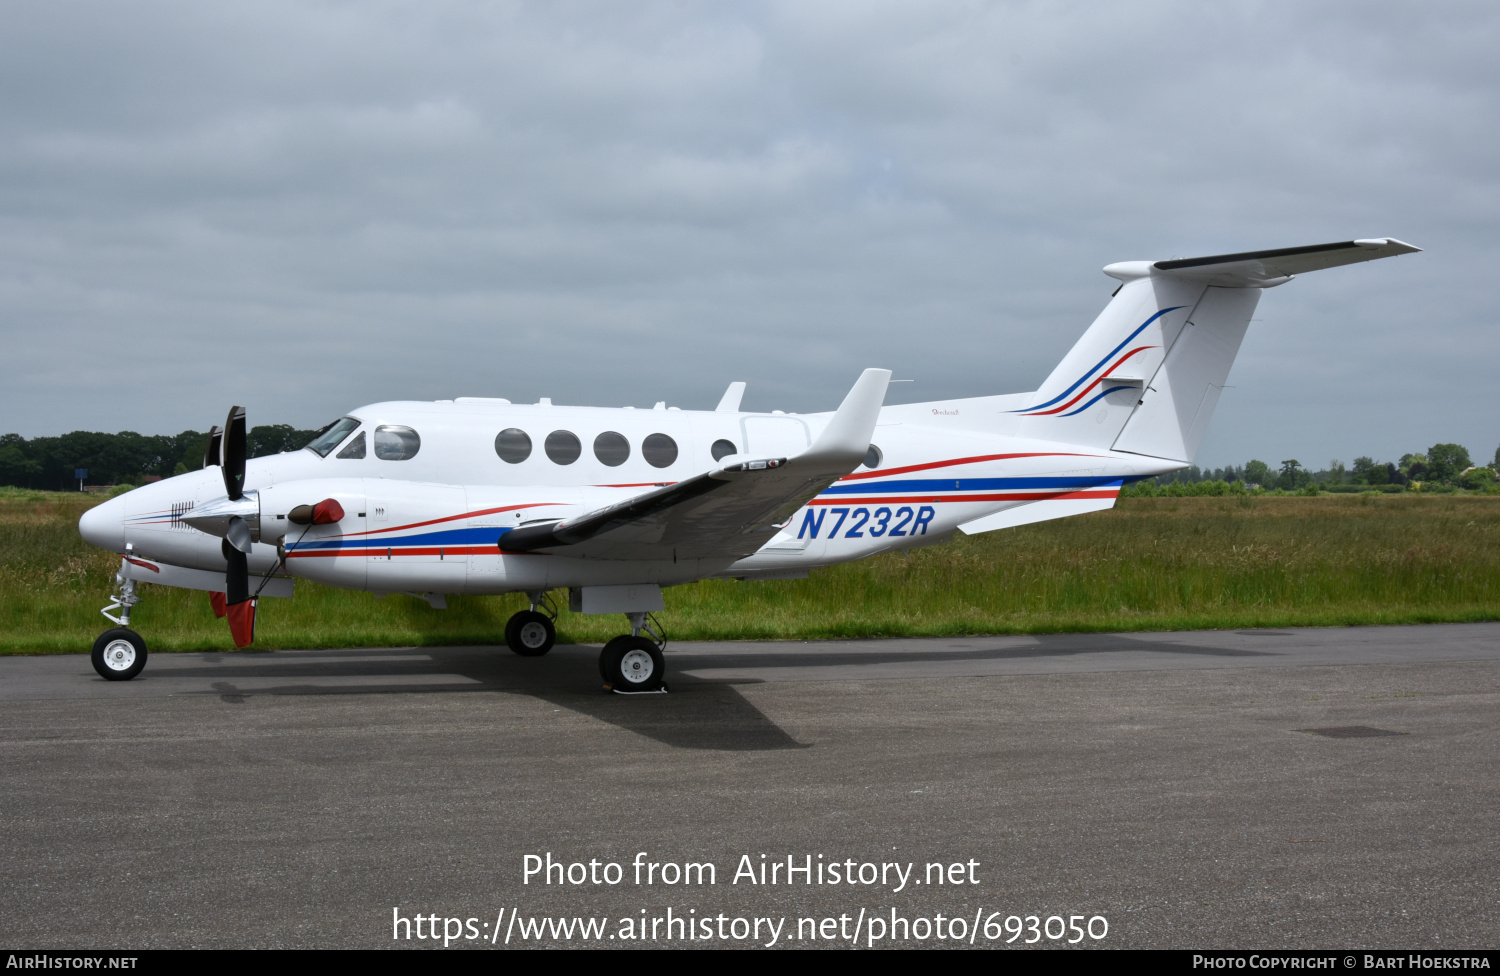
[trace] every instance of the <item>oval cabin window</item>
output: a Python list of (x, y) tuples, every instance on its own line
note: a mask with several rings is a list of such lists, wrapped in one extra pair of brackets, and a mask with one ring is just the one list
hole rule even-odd
[(863, 465), (867, 468), (872, 470), (878, 468), (883, 460), (883, 454), (879, 448), (873, 444), (871, 444), (864, 458)]
[(374, 450), (376, 457), (382, 460), (395, 461), (407, 460), (415, 456), (420, 449), (420, 437), (412, 428), (393, 425), (380, 425), (374, 429)]
[(678, 447), (674, 439), (664, 433), (654, 433), (647, 436), (642, 443), (642, 454), (649, 464), (658, 468), (665, 468), (676, 462), (678, 455)]
[(544, 442), (544, 450), (550, 460), (559, 465), (567, 465), (576, 461), (581, 454), (581, 443), (576, 435), (569, 431), (563, 430), (557, 430), (549, 434)]
[(521, 463), (529, 457), (532, 450), (532, 442), (529, 436), (522, 430), (515, 428), (509, 428), (496, 435), (494, 446), (497, 455), (504, 461), (511, 464)]
[(630, 456), (630, 445), (624, 436), (614, 431), (606, 431), (596, 437), (593, 447), (596, 458), (602, 463), (610, 467), (622, 465)]
[(713, 442), (711, 449), (711, 453), (715, 461), (720, 460), (725, 457), (734, 454), (739, 453), (738, 447), (732, 442), (726, 439), (720, 439)]

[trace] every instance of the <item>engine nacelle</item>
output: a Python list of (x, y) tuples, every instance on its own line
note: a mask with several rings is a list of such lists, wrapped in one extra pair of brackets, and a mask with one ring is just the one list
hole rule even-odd
[[(260, 489), (261, 540), (280, 543), (290, 575), (347, 588), (369, 589), (377, 592), (492, 593), (545, 588), (551, 557), (502, 554), (499, 543), (505, 533), (521, 525), (548, 518), (559, 519), (578, 511), (589, 489), (441, 485), (379, 479), (312, 479), (282, 483)], [(321, 521), (316, 513), (342, 509), (338, 521)]]

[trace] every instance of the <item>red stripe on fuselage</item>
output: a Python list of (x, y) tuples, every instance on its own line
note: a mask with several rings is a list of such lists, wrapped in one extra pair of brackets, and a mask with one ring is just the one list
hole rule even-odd
[(1112, 365), (1106, 369), (1105, 373), (1092, 382), (1072, 399), (1060, 406), (1048, 410), (1025, 414), (1029, 416), (1045, 416), (1065, 411), (1091, 392), (1094, 388), (1109, 378), (1108, 373), (1121, 365), (1132, 356), (1144, 350), (1157, 347), (1149, 345), (1135, 348), (1123, 356)]
[(494, 554), (498, 551), (495, 545), (430, 547), (382, 547), (375, 544), (364, 547), (348, 547), (340, 549), (326, 549), (302, 551), (290, 551), (286, 554), (289, 558), (330, 557), (384, 557), (388, 551), (392, 555), (426, 555), (435, 556), (456, 555)]
[(481, 516), (536, 507), (564, 505), (569, 503), (546, 502), (542, 503), (533, 503), (480, 510), (425, 521), (386, 528), (372, 529), (363, 532), (345, 533), (325, 538), (352, 538), (416, 528), (464, 518)]
[(854, 498), (843, 496), (824, 498), (816, 498), (809, 502), (808, 506), (845, 506), (852, 508), (881, 504), (925, 504), (951, 502), (979, 502), (1029, 500), (1062, 500), (1112, 498), (1118, 497), (1118, 489), (1092, 490), (1036, 493), (1010, 492), (937, 496), (925, 495), (894, 497)]

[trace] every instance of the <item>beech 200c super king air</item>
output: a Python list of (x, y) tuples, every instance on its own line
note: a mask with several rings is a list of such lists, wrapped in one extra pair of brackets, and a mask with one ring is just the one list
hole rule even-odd
[(256, 598), (291, 595), (295, 578), (384, 595), (405, 592), (442, 610), (446, 594), (527, 594), (531, 605), (508, 620), (505, 642), (519, 655), (545, 655), (555, 639), (553, 591), (566, 588), (574, 612), (626, 614), (630, 631), (605, 644), (599, 662), (606, 687), (631, 693), (662, 688), (664, 639), (649, 615), (663, 609), (661, 588), (716, 576), (755, 580), (805, 577), (811, 568), (944, 541), (956, 531), (977, 533), (1110, 508), (1124, 483), (1185, 468), (1194, 457), (1263, 289), (1286, 283), (1293, 275), (1420, 250), (1392, 238), (1176, 260), (1117, 263), (1103, 271), (1121, 282), (1108, 305), (1036, 392), (883, 406), (890, 371), (867, 368), (833, 414), (748, 413), (738, 409), (745, 383), (733, 382), (714, 411), (579, 407), (484, 398), (372, 404), (338, 419), (298, 451), (246, 461), (246, 411), (235, 406), (224, 428), (211, 431), (204, 468), (136, 489), (87, 511), (79, 522), (85, 540), (123, 555), (107, 617), (117, 624), (94, 643), (93, 666), (107, 680), (132, 679), (146, 664), (146, 643), (127, 626), (140, 582), (205, 590), (240, 647), (253, 641)]

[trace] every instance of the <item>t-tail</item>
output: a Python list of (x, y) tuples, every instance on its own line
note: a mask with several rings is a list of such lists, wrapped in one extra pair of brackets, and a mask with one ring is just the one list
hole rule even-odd
[(1298, 274), (1421, 250), (1390, 237), (1175, 260), (1123, 262), (1106, 266), (1105, 273), (1122, 281), (1109, 304), (1023, 408), (1010, 411), (1022, 417), (1022, 435), (1188, 463), (1196, 453), (1263, 289), (1283, 284)]

